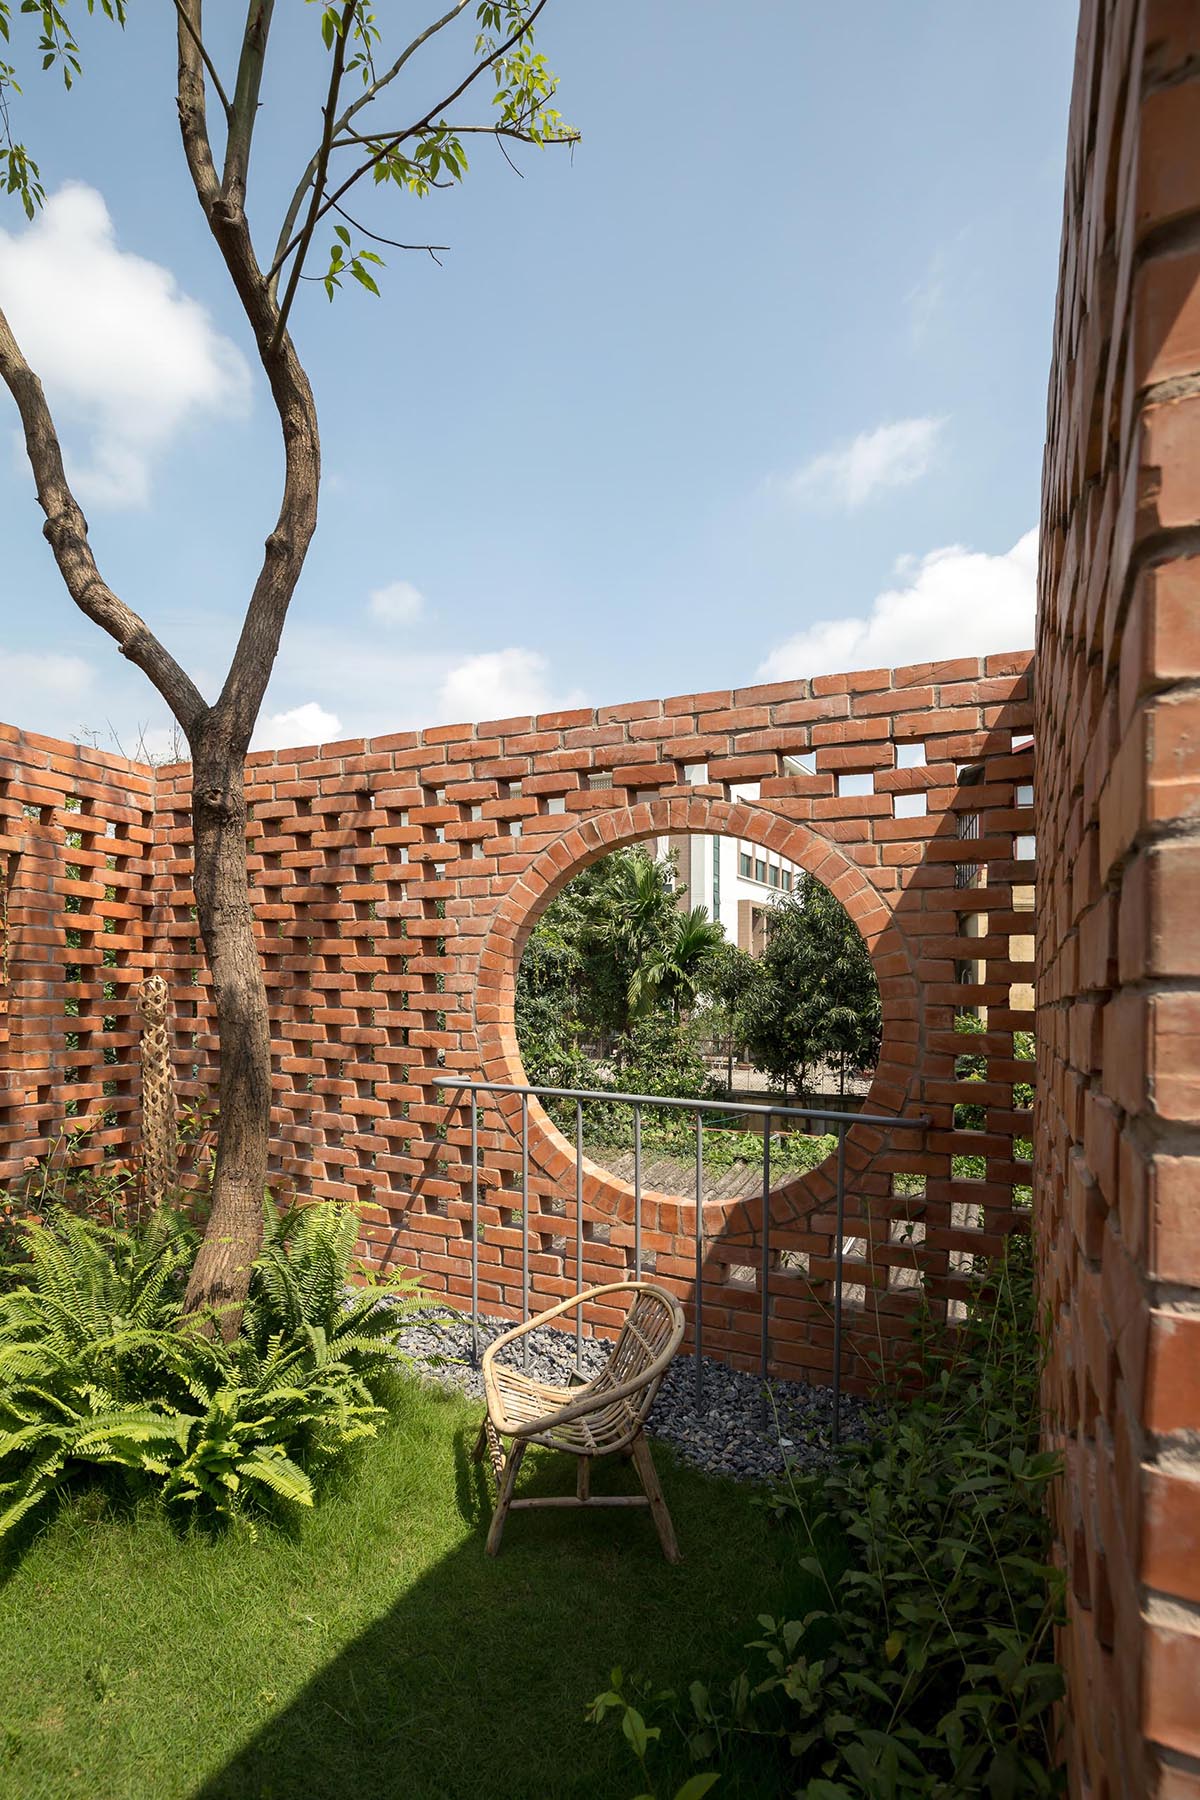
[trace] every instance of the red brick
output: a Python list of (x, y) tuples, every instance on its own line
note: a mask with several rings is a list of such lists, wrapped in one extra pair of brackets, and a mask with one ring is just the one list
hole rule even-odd
[(1148, 1587), (1200, 1605), (1200, 1479), (1196, 1475), (1147, 1466), (1143, 1475), (1145, 1493), (1140, 1578)]
[(1200, 1690), (1200, 1632), (1193, 1628), (1174, 1629), (1165, 1624), (1146, 1627), (1146, 1659), (1143, 1683), (1144, 1707), (1142, 1723), (1148, 1740), (1192, 1758), (1200, 1758), (1200, 1718), (1195, 1699)]
[(1139, 234), (1175, 221), (1200, 209), (1200, 82), (1193, 80), (1161, 88), (1146, 96), (1141, 109), (1136, 218)]
[[(1135, 281), (1133, 311), (1135, 335), (1133, 377), (1139, 387), (1192, 374), (1200, 368), (1200, 252), (1194, 251), (1155, 256), (1142, 266)], [(1200, 103), (1200, 90), (1192, 90), (1194, 99)]]

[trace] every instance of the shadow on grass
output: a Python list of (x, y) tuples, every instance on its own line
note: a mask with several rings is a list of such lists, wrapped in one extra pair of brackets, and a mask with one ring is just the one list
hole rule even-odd
[[(713, 1674), (716, 1655), (732, 1677), (760, 1607), (784, 1602), (783, 1536), (752, 1515), (760, 1540), (747, 1544), (743, 1580), (731, 1544), (747, 1537), (747, 1496), (729, 1484), (709, 1482), (655, 1451), (684, 1548), (685, 1564), (672, 1568), (661, 1556), (648, 1511), (518, 1512), (509, 1519), (501, 1556), (490, 1560), (483, 1550), (493, 1500), (483, 1467), (471, 1461), (475, 1429), (465, 1426), (453, 1434), (454, 1504), (468, 1534), (328, 1664), (192, 1796), (198, 1800), (457, 1800), (466, 1795), (506, 1800), (627, 1800), (644, 1785), (618, 1729), (587, 1724), (584, 1709), (615, 1663), (650, 1680), (656, 1691)], [(573, 1461), (546, 1453), (529, 1458), (519, 1493), (572, 1491)], [(778, 1766), (766, 1759), (724, 1774), (720, 1794), (763, 1797), (780, 1793)], [(689, 1771), (682, 1747), (668, 1743), (656, 1753), (662, 1793), (671, 1795)], [(596, 1470), (597, 1492), (636, 1491), (636, 1476), (619, 1461)]]

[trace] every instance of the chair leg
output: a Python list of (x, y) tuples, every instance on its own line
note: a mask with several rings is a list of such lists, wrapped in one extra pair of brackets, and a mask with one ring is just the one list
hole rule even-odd
[(654, 1466), (650, 1449), (643, 1433), (639, 1431), (631, 1446), (632, 1458), (642, 1486), (647, 1498), (663, 1552), (667, 1561), (673, 1564), (679, 1563), (682, 1559), (668, 1507)]
[(494, 1558), (498, 1553), (507, 1515), (513, 1496), (518, 1471), (527, 1444), (522, 1440), (513, 1443), (505, 1460), (497, 1497), (497, 1501), (486, 1544), (486, 1553)]
[(577, 1459), (577, 1498), (580, 1503), (586, 1503), (590, 1496), (591, 1457), (582, 1456)]

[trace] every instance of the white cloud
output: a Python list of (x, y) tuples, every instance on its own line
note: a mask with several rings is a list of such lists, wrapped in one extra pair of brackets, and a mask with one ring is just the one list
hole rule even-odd
[(373, 631), (368, 626), (339, 628), (298, 619), (284, 633), (267, 703), (272, 712), (290, 707), (295, 699), (311, 697), (340, 718), (339, 736), (372, 737), (445, 723), (470, 722), (587, 704), (578, 688), (559, 681), (548, 658), (538, 651), (520, 646), (475, 654), (430, 645), (431, 634)]
[(311, 701), (287, 710), (260, 717), (251, 742), (251, 750), (275, 750), (335, 741), (343, 736), (340, 717), (317, 703)]
[(78, 699), (89, 690), (94, 678), (94, 669), (85, 659), (73, 655), (51, 652), (7, 651), (0, 649), (0, 669), (3, 673), (4, 684), (0, 712), (6, 714), (33, 698), (67, 701)]
[(806, 504), (855, 510), (880, 491), (910, 485), (927, 474), (946, 421), (940, 418), (920, 417), (883, 424), (859, 434), (849, 444), (814, 457), (783, 482), (788, 495)]
[(582, 701), (578, 689), (564, 695), (556, 694), (551, 686), (549, 661), (544, 654), (530, 649), (516, 647), (478, 654), (454, 664), (446, 673), (438, 692), (436, 710), (445, 721), (463, 722), (523, 715), (581, 705)]
[(759, 667), (759, 678), (767, 680), (795, 679), (859, 669), (892, 668), (911, 663), (990, 654), (1032, 646), (1034, 635), (1038, 533), (1031, 529), (1007, 553), (992, 555), (954, 545), (934, 550), (918, 559), (907, 557), (899, 560), (896, 572), (907, 584), (881, 592), (866, 615), (820, 621), (774, 648)]
[(372, 618), (386, 625), (407, 625), (413, 623), (423, 614), (425, 607), (424, 595), (411, 583), (403, 580), (397, 580), (371, 591), (368, 596), (368, 611)]
[(0, 231), (0, 298), (27, 359), (42, 379), (68, 433), (80, 429), (88, 447), (83, 461), (67, 460), (81, 500), (107, 506), (143, 506), (148, 498), (153, 464), (182, 428), (198, 415), (243, 416), (251, 392), (248, 366), (236, 346), (217, 331), (206, 309), (181, 291), (170, 270), (119, 248), (103, 196), (87, 185), (71, 182), (54, 194), (34, 223), (18, 235)]

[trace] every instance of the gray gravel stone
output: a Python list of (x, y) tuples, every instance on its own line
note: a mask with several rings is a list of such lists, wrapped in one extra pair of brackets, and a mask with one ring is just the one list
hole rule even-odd
[[(789, 1464), (802, 1474), (827, 1466), (831, 1456), (832, 1390), (794, 1381), (775, 1381), (765, 1390), (757, 1375), (733, 1369), (708, 1357), (702, 1359), (701, 1403), (696, 1403), (694, 1357), (685, 1353), (675, 1359), (662, 1382), (647, 1425), (652, 1436), (671, 1446), (681, 1458), (709, 1473), (765, 1483), (781, 1476)], [(422, 1374), (481, 1398), (481, 1377), (471, 1360), (471, 1326), (469, 1317), (439, 1315), (408, 1327), (401, 1338), (401, 1346)], [(575, 1336), (550, 1328), (542, 1328), (528, 1335), (530, 1371), (543, 1381), (567, 1387), (577, 1378)], [(842, 1440), (868, 1436), (871, 1408), (855, 1398), (842, 1396)], [(584, 1380), (598, 1371), (609, 1349), (608, 1341), (583, 1338), (580, 1372)], [(480, 1319), (480, 1350), (513, 1324), (512, 1320)]]

